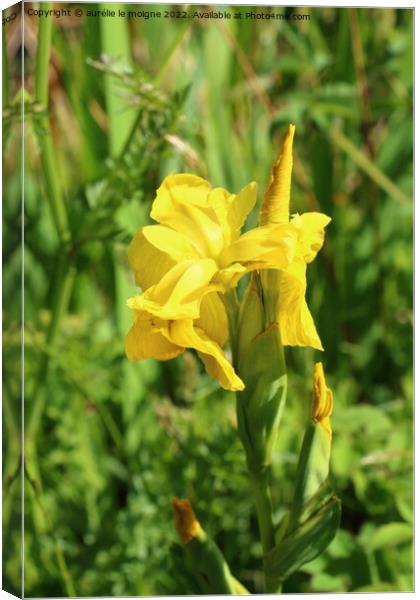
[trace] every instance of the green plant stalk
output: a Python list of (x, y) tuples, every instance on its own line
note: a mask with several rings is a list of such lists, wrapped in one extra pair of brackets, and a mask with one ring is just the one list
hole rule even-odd
[(268, 467), (258, 473), (249, 471), (249, 477), (253, 491), (255, 502), (258, 523), (263, 554), (264, 593), (281, 593), (282, 584), (273, 580), (268, 571), (266, 564), (266, 555), (275, 545), (275, 529), (274, 525), (270, 486), (269, 480), (270, 478), (269, 469)]
[[(254, 470), (247, 462), (249, 479), (254, 496), (263, 555), (264, 585), (264, 589), (266, 593), (272, 593), (281, 591), (278, 584), (276, 585), (268, 575), (265, 565), (265, 554), (275, 546), (275, 531), (272, 506), (270, 486), (270, 473), (269, 466), (264, 466)], [(238, 359), (238, 341), (237, 337), (239, 318), (239, 304), (235, 289), (231, 290), (223, 296), (228, 317), (230, 341), (232, 353), (232, 361), (236, 370)], [(238, 423), (242, 422), (241, 413), (243, 409), (241, 405), (242, 399), (240, 394), (236, 394), (236, 406), (238, 418)], [(280, 368), (281, 372), (285, 372), (284, 354), (281, 353), (282, 361)]]
[[(43, 132), (38, 137), (43, 171), (48, 199), (51, 209), (60, 243), (65, 244), (70, 240), (70, 234), (68, 224), (67, 211), (59, 180), (51, 133), (48, 110), (49, 69), (52, 29), (52, 17), (47, 17), (39, 20), (38, 43), (36, 57), (35, 82), (35, 100), (38, 106), (39, 114), (37, 118), (39, 129)], [(47, 10), (50, 3), (40, 3), (40, 10)]]
[(3, 26), (2, 31), (2, 105), (3, 111), (9, 104), (9, 98), (10, 94), (9, 87), (9, 76), (8, 69), (7, 50), (6, 27)]
[(68, 223), (67, 212), (58, 177), (57, 167), (54, 156), (54, 150), (48, 118), (46, 115), (39, 118), (43, 132), (39, 137), (41, 162), (42, 164), (47, 195), (51, 209), (60, 244), (63, 248), (70, 240), (70, 232)]
[(261, 541), (264, 554), (274, 546), (274, 524), (272, 518), (272, 505), (270, 488), (269, 483), (269, 474), (268, 469), (265, 469), (257, 474), (255, 473), (249, 472), (251, 484), (252, 486), (255, 498)]
[[(49, 70), (52, 30), (52, 20), (50, 16), (39, 20), (38, 41), (35, 74), (35, 98), (38, 106), (37, 125), (38, 141), (47, 196), (56, 229), (59, 242), (57, 264), (55, 271), (53, 300), (51, 310), (52, 317), (46, 338), (48, 344), (53, 346), (58, 332), (61, 319), (67, 310), (74, 278), (74, 272), (68, 260), (67, 250), (70, 239), (70, 232), (68, 222), (67, 209), (62, 192), (57, 169), (49, 119), (48, 106)], [(45, 402), (43, 387), (49, 363), (49, 355), (42, 358), (31, 398), (29, 414), (26, 431), (25, 460), (34, 474), (38, 472), (36, 456), (36, 443), (35, 439)], [(40, 3), (40, 9), (45, 10), (49, 8), (49, 3)]]
[[(44, 107), (46, 107), (48, 103), (48, 92), (49, 70), (50, 51), (52, 34), (52, 21), (51, 17), (46, 17), (39, 20), (38, 39), (36, 58), (35, 81), (35, 93), (36, 101)], [(40, 2), (40, 10), (46, 10), (49, 3), (45, 2)]]
[[(134, 135), (136, 128), (136, 112), (134, 108), (127, 108), (128, 100), (122, 96), (118, 81), (110, 74), (104, 73), (104, 80), (106, 108), (109, 125), (109, 142), (108, 147), (110, 155), (116, 159), (121, 156)], [(101, 45), (102, 53), (112, 59), (114, 65), (121, 67), (130, 67), (132, 62), (129, 32), (127, 18), (100, 18)], [(131, 321), (129, 312), (125, 306), (125, 301), (131, 292), (131, 285), (127, 277), (126, 271), (121, 265), (116, 253), (112, 251), (112, 260), (114, 275), (115, 297), (116, 310), (115, 312), (118, 331), (121, 335), (128, 330)], [(110, 10), (119, 8), (118, 4), (101, 4), (101, 8)]]

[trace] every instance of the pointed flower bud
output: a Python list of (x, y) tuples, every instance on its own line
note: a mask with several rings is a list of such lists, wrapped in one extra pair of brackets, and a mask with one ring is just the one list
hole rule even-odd
[(319, 423), (332, 437), (332, 431), (329, 417), (331, 416), (333, 408), (333, 395), (331, 390), (327, 387), (322, 364), (323, 363), (319, 362), (314, 365), (313, 384), (312, 418), (314, 422)]
[(175, 518), (175, 525), (180, 537), (181, 542), (184, 544), (188, 543), (199, 535), (202, 530), (200, 524), (197, 520), (189, 500), (185, 500), (174, 497), (172, 500)]
[(292, 152), (295, 129), (295, 125), (289, 125), (288, 132), (279, 156), (276, 162), (273, 166), (269, 182), (264, 196), (264, 200), (260, 212), (260, 221), (262, 225), (273, 224), (287, 224), (289, 220), (290, 192), (293, 161)]
[(293, 160), (293, 144), (295, 125), (290, 125), (279, 156), (272, 169), (260, 213), (260, 221), (262, 228), (271, 229), (286, 228), (291, 239), (295, 239), (295, 246), (291, 245), (295, 253), (287, 267), (274, 270), (266, 269), (261, 272), (261, 278), (264, 295), (264, 304), (268, 318), (279, 324), (282, 343), (286, 346), (310, 346), (316, 349), (323, 350), (322, 344), (305, 298), (307, 285), (306, 278), (307, 265), (312, 262), (323, 245), (325, 228), (331, 220), (328, 216), (317, 212), (311, 212), (300, 215), (297, 214), (290, 218), (290, 197)]
[(332, 412), (333, 404), (333, 398), (331, 390), (327, 387), (321, 362), (314, 364), (312, 411), (312, 419), (306, 430), (300, 453), (295, 481), (295, 486), (291, 514), (288, 526), (289, 531), (293, 530), (301, 520), (304, 513), (304, 507), (319, 494), (323, 494), (323, 488), (327, 483), (329, 474), (332, 439), (332, 431), (329, 418)]
[(194, 573), (203, 586), (202, 594), (217, 594), (236, 595), (249, 593), (239, 581), (234, 578), (219, 548), (202, 528), (195, 515), (189, 500), (174, 497), (172, 501), (175, 517), (175, 525), (185, 549), (185, 554), (189, 570)]

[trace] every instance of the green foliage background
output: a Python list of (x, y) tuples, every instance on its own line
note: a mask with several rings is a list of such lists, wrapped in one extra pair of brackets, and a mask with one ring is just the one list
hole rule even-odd
[[(129, 363), (124, 356), (124, 338), (130, 324), (130, 313), (124, 301), (136, 291), (127, 263), (127, 246), (135, 230), (146, 223), (156, 187), (168, 172), (193, 172), (235, 192), (251, 180), (259, 182), (260, 198), (289, 121), (297, 125), (291, 211), (321, 210), (332, 217), (323, 251), (308, 271), (308, 300), (326, 352), (287, 348), (290, 388), (274, 465), (278, 486), (272, 488), (279, 519), (289, 498), (310, 403), (312, 363), (322, 359), (334, 395), (332, 476), (343, 506), (342, 529), (325, 553), (285, 582), (284, 592), (408, 591), (412, 589), (412, 92), (413, 11), (400, 9), (257, 8), (261, 12), (310, 14), (311, 20), (206, 20), (76, 17), (54, 20), (49, 91), (54, 168), (63, 195), (71, 230), (71, 241), (65, 249), (58, 240), (40, 152), (47, 132), (36, 105), (35, 57), (38, 20), (25, 15), (26, 35), (24, 262), (25, 290), (25, 419), (30, 463), (25, 474), (25, 595), (34, 596), (148, 595), (201, 592), (185, 568), (173, 524), (171, 496), (189, 497), (203, 525), (222, 549), (233, 573), (254, 593), (261, 590), (258, 530), (241, 447), (236, 433), (234, 397), (208, 378), (196, 356), (189, 352), (169, 363)], [(4, 287), (3, 362), (3, 512), (4, 588), (16, 592), (20, 575), (19, 493), (21, 212), (19, 157), (19, 63), (7, 26), (9, 85), (4, 107), (3, 283)], [(130, 5), (130, 10), (184, 10), (184, 6)], [(244, 15), (251, 7), (219, 8)], [(80, 5), (85, 12), (100, 5)]]

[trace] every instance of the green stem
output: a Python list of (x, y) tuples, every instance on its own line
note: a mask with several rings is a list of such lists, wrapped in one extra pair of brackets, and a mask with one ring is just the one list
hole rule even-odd
[(118, 159), (121, 163), (128, 152), (132, 143), (138, 128), (141, 122), (141, 119), (143, 115), (143, 111), (139, 109), (139, 111), (129, 133), (127, 137), (126, 141), (120, 154)]
[[(44, 107), (46, 107), (48, 103), (48, 92), (49, 70), (50, 51), (52, 34), (52, 17), (46, 17), (39, 20), (38, 41), (36, 58), (35, 81), (35, 93), (36, 101)], [(45, 2), (40, 2), (40, 10), (47, 10), (49, 3)]]
[[(55, 287), (52, 308), (52, 317), (46, 339), (47, 344), (53, 345), (58, 332), (61, 319), (66, 312), (71, 293), (74, 276), (74, 271), (70, 266), (67, 254), (67, 249), (70, 238), (67, 210), (58, 176), (48, 111), (49, 68), (52, 31), (52, 20), (50, 16), (39, 20), (38, 41), (36, 58), (35, 81), (35, 89), (36, 101), (39, 106), (38, 125), (37, 132), (47, 197), (54, 220), (59, 242), (57, 266), (55, 270)], [(27, 431), (30, 441), (34, 443), (33, 437), (35, 436), (44, 407), (45, 399), (43, 392), (43, 386), (48, 368), (49, 358), (46, 354), (41, 361), (31, 400), (31, 410), (28, 421)], [(48, 9), (49, 3), (40, 3), (40, 9)], [(37, 454), (29, 452), (29, 456)]]
[(3, 111), (9, 104), (9, 83), (8, 62), (7, 57), (6, 28), (7, 27), (3, 26), (2, 31), (2, 91), (2, 105)]
[(263, 552), (264, 554), (270, 550), (274, 545), (274, 526), (272, 518), (272, 506), (270, 489), (269, 484), (269, 477), (268, 468), (265, 468), (257, 473), (249, 471), (250, 480), (255, 498), (259, 528)]
[[(37, 47), (35, 77), (35, 97), (39, 112), (37, 119), (38, 123), (38, 140), (48, 200), (51, 208), (60, 243), (64, 245), (70, 240), (70, 233), (68, 224), (67, 211), (60, 184), (52, 139), (48, 110), (49, 70), (52, 30), (52, 17), (47, 17), (39, 20), (38, 43)], [(49, 3), (40, 3), (40, 10), (48, 10)]]
[[(266, 593), (279, 592), (278, 583), (271, 575), (267, 562), (268, 553), (275, 547), (275, 532), (270, 485), (270, 469), (272, 453), (277, 437), (287, 393), (287, 377), (284, 354), (279, 328), (277, 324), (279, 277), (275, 271), (267, 271), (260, 277), (254, 278), (252, 290), (260, 300), (259, 304), (252, 303), (252, 296), (246, 296), (241, 315), (241, 326), (253, 319), (257, 319), (256, 331), (262, 330), (249, 340), (245, 335), (240, 341), (239, 373), (245, 383), (245, 390), (237, 394), (238, 431), (245, 449), (247, 459), (248, 473), (254, 496), (263, 556), (264, 588)], [(234, 321), (232, 327), (239, 329)], [(233, 311), (228, 309), (229, 317)]]
[(39, 136), (40, 152), (47, 195), (50, 205), (59, 240), (62, 246), (66, 245), (70, 239), (70, 233), (67, 216), (67, 212), (58, 178), (58, 173), (54, 155), (54, 150), (48, 118), (40, 117), (40, 125), (42, 122), (42, 132)]
[[(52, 314), (52, 318), (46, 338), (46, 343), (48, 347), (52, 347), (55, 343), (59, 330), (61, 319), (66, 314), (73, 286), (75, 271), (70, 265), (65, 255), (60, 255), (58, 259), (58, 264), (56, 270), (56, 288), (53, 297)], [(36, 434), (42, 414), (45, 402), (45, 396), (43, 387), (48, 370), (50, 359), (50, 354), (44, 354), (39, 368), (38, 375), (33, 392), (31, 400), (31, 410), (27, 421), (28, 425), (27, 428), (28, 442), (32, 441)]]
[(267, 467), (258, 472), (249, 471), (250, 480), (254, 495), (258, 522), (263, 553), (264, 585), (264, 593), (279, 593), (279, 587), (277, 583), (272, 580), (267, 572), (265, 561), (265, 556), (269, 550), (273, 548), (275, 544), (275, 530), (272, 515), (272, 505), (269, 481), (269, 469)]

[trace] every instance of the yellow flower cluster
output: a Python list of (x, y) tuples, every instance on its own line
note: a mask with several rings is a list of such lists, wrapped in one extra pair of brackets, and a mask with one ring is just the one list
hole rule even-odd
[(126, 338), (126, 352), (130, 360), (149, 358), (167, 360), (178, 356), (187, 348), (196, 349), (209, 374), (220, 382), (221, 387), (235, 391), (243, 389), (244, 385), (222, 349), (228, 338), (228, 322), (222, 294), (235, 287), (242, 276), (251, 271), (274, 270), (282, 274), (279, 281), (278, 321), (283, 345), (307, 345), (323, 349), (305, 300), (307, 263), (312, 261), (323, 244), (324, 230), (330, 219), (321, 213), (309, 213), (289, 219), (290, 188), (294, 126), (290, 126), (279, 160), (275, 164), (260, 214), (260, 226), (245, 233), (241, 232), (247, 217), (254, 207), (257, 197), (257, 184), (252, 182), (235, 195), (222, 188), (214, 188), (202, 178), (189, 174), (167, 176), (158, 190), (150, 216), (158, 223), (139, 229), (130, 245), (129, 260), (142, 294), (130, 298), (127, 303), (133, 313), (133, 324)]

